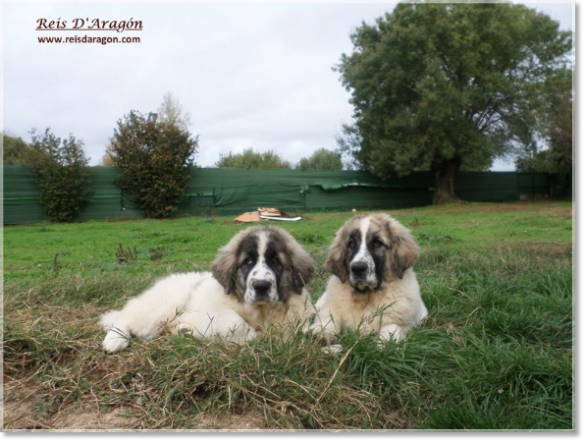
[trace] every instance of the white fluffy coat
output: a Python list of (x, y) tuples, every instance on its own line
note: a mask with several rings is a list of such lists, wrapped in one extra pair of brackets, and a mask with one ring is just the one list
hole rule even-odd
[(128, 301), (121, 311), (109, 311), (103, 315), (100, 322), (107, 334), (103, 342), (103, 349), (108, 352), (117, 352), (127, 348), (131, 335), (146, 340), (152, 339), (165, 329), (174, 334), (186, 334), (201, 338), (219, 338), (238, 343), (243, 343), (255, 337), (257, 333), (270, 325), (281, 326), (296, 321), (305, 321), (312, 312), (310, 300), (306, 290), (301, 294), (291, 298), (287, 304), (253, 305), (241, 302), (234, 297), (226, 294), (224, 289), (209, 272), (195, 273), (172, 274), (161, 280), (138, 296)]

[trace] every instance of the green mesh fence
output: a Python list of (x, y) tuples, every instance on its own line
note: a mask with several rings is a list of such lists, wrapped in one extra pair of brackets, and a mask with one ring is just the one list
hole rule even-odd
[[(367, 172), (351, 171), (284, 170), (280, 169), (259, 170), (235, 169), (199, 168), (193, 170), (188, 187), (176, 215), (221, 215), (236, 214), (253, 210), (260, 206), (277, 207), (288, 212), (301, 213), (313, 210), (377, 209), (391, 209), (431, 205), (434, 182), (433, 174), (429, 172), (415, 172), (406, 177), (392, 179), (384, 182)], [(455, 178), (456, 194), (465, 201), (496, 202), (514, 201), (525, 195), (532, 197), (543, 193), (563, 197), (571, 195), (571, 176), (567, 174), (520, 174), (513, 172), (459, 172)], [(101, 219), (105, 220), (141, 218), (143, 214), (134, 203), (115, 183), (118, 172), (115, 167), (92, 167), (91, 175), (93, 193), (90, 203), (84, 207), (77, 220)], [(39, 205), (39, 192), (32, 179), (29, 168), (18, 166), (4, 166), (4, 224), (20, 224), (46, 220), (45, 210)]]

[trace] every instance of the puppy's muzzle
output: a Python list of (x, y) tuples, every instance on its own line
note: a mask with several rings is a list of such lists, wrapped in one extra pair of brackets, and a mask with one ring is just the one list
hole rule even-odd
[(354, 262), (350, 267), (352, 273), (355, 277), (355, 278), (359, 280), (364, 279), (367, 275), (368, 270), (368, 266), (367, 263), (363, 262)]
[(372, 266), (369, 266), (369, 263), (364, 261), (356, 261), (350, 265), (350, 282), (353, 288), (359, 292), (363, 291), (367, 289), (373, 289), (378, 288), (378, 284), (376, 276), (373, 271)]
[(252, 283), (252, 288), (254, 289), (255, 297), (255, 301), (260, 302), (266, 302), (270, 301), (270, 291), (272, 287), (272, 282), (265, 280), (258, 280)]

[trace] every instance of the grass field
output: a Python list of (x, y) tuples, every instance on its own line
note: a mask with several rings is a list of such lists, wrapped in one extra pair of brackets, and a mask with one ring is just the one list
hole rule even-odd
[[(103, 335), (96, 323), (101, 312), (118, 307), (161, 276), (178, 271), (207, 270), (216, 250), (244, 226), (233, 225), (230, 217), (83, 223), (58, 225), (46, 223), (4, 228), (4, 429), (200, 428), (377, 429), (534, 429), (567, 430), (574, 429), (572, 221), (572, 205), (568, 201), (506, 204), (461, 204), (389, 212), (412, 230), (422, 249), (420, 262), (415, 267), (430, 316), (403, 342), (377, 347), (371, 339), (347, 335), (340, 338), (346, 351), (336, 355), (322, 354), (319, 343), (299, 332), (286, 342), (278, 336), (266, 336), (243, 347), (209, 343), (181, 337), (163, 336), (150, 343), (134, 341), (126, 352), (106, 356), (100, 346)], [(314, 300), (323, 292), (327, 277), (322, 265), (334, 233), (352, 214), (348, 213), (310, 213), (300, 222), (283, 225), (305, 246), (317, 263), (317, 273), (309, 288)]]

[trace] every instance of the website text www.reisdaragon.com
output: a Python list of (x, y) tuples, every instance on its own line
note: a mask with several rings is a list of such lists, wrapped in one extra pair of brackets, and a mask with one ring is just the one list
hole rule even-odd
[(74, 35), (76, 36), (58, 37), (49, 37), (41, 36), (37, 37), (39, 43), (45, 43), (68, 44), (72, 43), (83, 44), (99, 44), (103, 45), (112, 44), (132, 44), (141, 43), (141, 37), (119, 37), (115, 36), (113, 37), (91, 36), (86, 35), (82, 36)]

